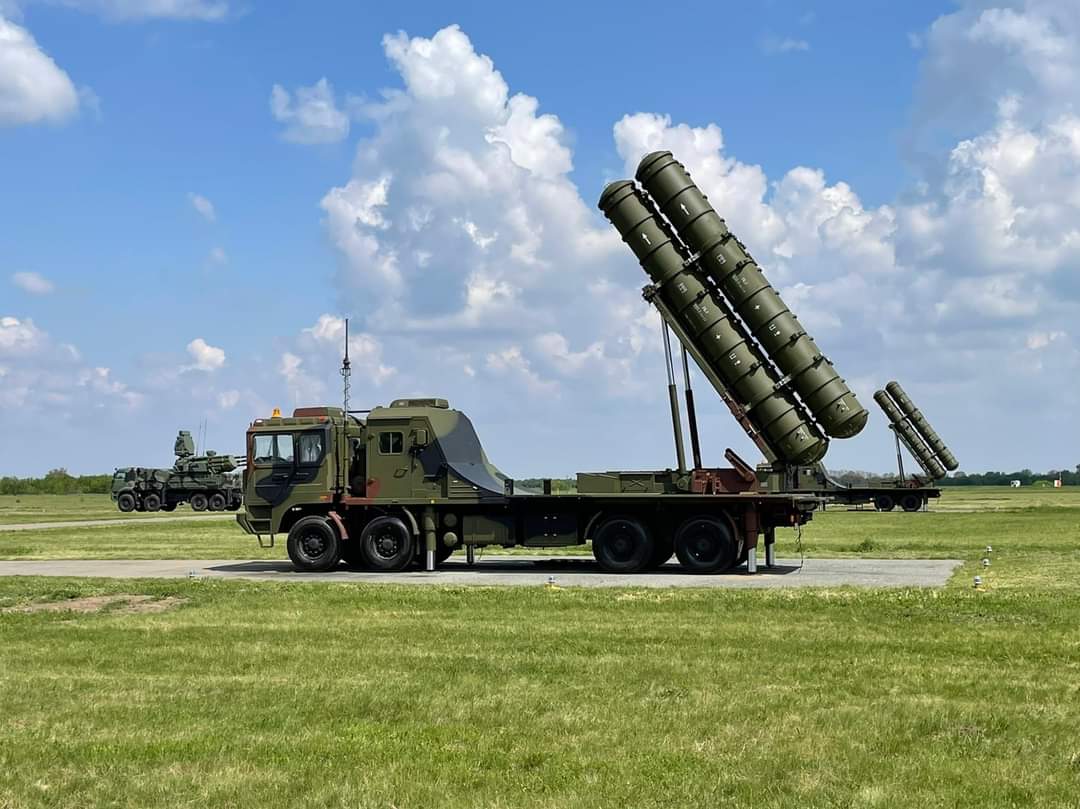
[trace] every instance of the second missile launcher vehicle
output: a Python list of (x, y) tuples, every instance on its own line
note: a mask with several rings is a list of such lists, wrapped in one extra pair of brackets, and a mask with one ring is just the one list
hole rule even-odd
[(243, 499), (239, 476), (235, 473), (243, 463), (232, 455), (219, 455), (210, 450), (205, 455), (196, 455), (194, 442), (189, 431), (183, 430), (178, 433), (174, 446), (175, 462), (171, 469), (134, 467), (116, 469), (111, 488), (111, 496), (121, 512), (142, 511), (173, 511), (180, 503), (189, 502), (194, 511), (238, 510)]

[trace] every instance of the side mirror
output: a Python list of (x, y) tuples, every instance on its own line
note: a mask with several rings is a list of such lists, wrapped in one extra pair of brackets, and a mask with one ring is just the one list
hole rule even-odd
[(426, 447), (429, 442), (428, 430), (426, 428), (416, 429), (414, 435), (414, 445), (419, 448)]

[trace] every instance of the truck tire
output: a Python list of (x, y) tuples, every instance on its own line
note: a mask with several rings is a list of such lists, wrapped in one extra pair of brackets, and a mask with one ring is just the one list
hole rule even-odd
[(214, 512), (223, 511), (226, 505), (226, 498), (221, 492), (216, 492), (211, 494), (208, 500), (208, 506), (209, 510)]
[(200, 512), (205, 511), (208, 505), (208, 501), (206, 495), (200, 492), (191, 496), (190, 500), (190, 504), (193, 511)]
[(125, 513), (132, 512), (136, 506), (135, 496), (129, 492), (121, 492), (117, 498), (117, 505), (120, 511)]
[(341, 543), (334, 528), (326, 518), (318, 515), (314, 515), (299, 519), (289, 531), (287, 542), (287, 552), (296, 570), (314, 572), (329, 570), (339, 562), (341, 553)]
[(601, 568), (608, 572), (631, 573), (647, 569), (654, 558), (655, 544), (645, 525), (635, 518), (626, 516), (616, 516), (607, 519), (598, 527), (592, 538), (592, 548), (594, 556)]
[(156, 512), (160, 510), (161, 506), (161, 500), (160, 496), (152, 492), (147, 494), (143, 498), (143, 506), (147, 512)]
[(687, 571), (695, 573), (712, 573), (724, 571), (734, 566), (738, 555), (738, 549), (730, 527), (726, 521), (711, 517), (701, 516), (688, 519), (679, 527), (674, 539), (675, 552), (681, 564)]
[(389, 516), (383, 516), (374, 519), (365, 526), (359, 540), (364, 561), (372, 570), (389, 572), (402, 570), (412, 562), (416, 552), (416, 547), (412, 533), (400, 518)]
[(919, 511), (923, 504), (922, 496), (913, 493), (909, 493), (902, 496), (900, 500), (900, 507), (906, 512), (915, 512)]
[(874, 497), (874, 505), (877, 510), (883, 512), (889, 512), (893, 510), (895, 506), (895, 503), (891, 495), (882, 494)]

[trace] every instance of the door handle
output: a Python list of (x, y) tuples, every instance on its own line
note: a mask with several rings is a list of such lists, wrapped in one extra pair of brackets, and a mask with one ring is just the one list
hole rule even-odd
[(272, 480), (277, 481), (285, 481), (289, 479), (290, 475), (287, 473), (279, 473), (272, 475)]

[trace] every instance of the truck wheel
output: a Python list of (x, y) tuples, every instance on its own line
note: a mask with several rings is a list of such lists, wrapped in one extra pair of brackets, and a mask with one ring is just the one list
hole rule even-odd
[(295, 567), (302, 571), (325, 571), (336, 565), (340, 559), (341, 545), (336, 532), (327, 519), (321, 516), (314, 515), (299, 519), (289, 531), (287, 543), (287, 552)]
[(675, 551), (682, 566), (692, 573), (713, 573), (729, 569), (734, 565), (737, 555), (737, 546), (729, 526), (725, 521), (709, 517), (695, 517), (689, 519), (681, 525), (674, 539)]
[(607, 571), (624, 573), (641, 571), (648, 567), (655, 554), (655, 545), (645, 526), (639, 521), (631, 517), (617, 516), (608, 519), (601, 524), (593, 536), (592, 547), (594, 555), (601, 568)]
[(215, 511), (215, 512), (224, 510), (226, 505), (226, 500), (223, 494), (219, 492), (215, 492), (208, 498), (208, 507), (210, 511)]
[(151, 512), (156, 512), (160, 510), (161, 506), (161, 498), (155, 493), (147, 493), (143, 499), (143, 504), (146, 511)]
[(874, 506), (878, 511), (885, 512), (889, 512), (893, 510), (896, 504), (890, 495), (879, 495), (874, 498)]
[(900, 501), (900, 505), (905, 512), (916, 512), (920, 510), (923, 502), (921, 496), (913, 493), (903, 495)]
[(134, 496), (128, 492), (121, 492), (117, 498), (117, 504), (120, 511), (125, 513), (132, 512), (136, 506), (136, 502)]
[(401, 571), (413, 560), (416, 550), (413, 536), (403, 521), (395, 517), (383, 516), (372, 520), (364, 529), (360, 537), (360, 545), (364, 560), (371, 569), (379, 571)]
[(202, 493), (195, 493), (190, 499), (190, 504), (193, 511), (200, 512), (205, 511), (208, 505), (208, 501), (206, 495)]

